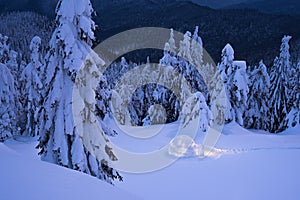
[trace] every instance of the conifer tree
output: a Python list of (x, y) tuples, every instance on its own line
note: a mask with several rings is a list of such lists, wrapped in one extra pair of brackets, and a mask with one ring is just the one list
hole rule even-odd
[(247, 103), (248, 94), (249, 90), (248, 85), (248, 78), (246, 72), (246, 62), (244, 61), (234, 61), (233, 64), (233, 73), (234, 73), (232, 81), (229, 82), (230, 88), (230, 100), (234, 113), (234, 120), (243, 127), (243, 123), (244, 125), (243, 119), (244, 113), (246, 109)]
[(271, 133), (283, 131), (286, 127), (281, 127), (280, 129), (281, 124), (287, 115), (290, 110), (288, 106), (289, 101), (288, 88), (288, 83), (289, 79), (288, 72), (291, 66), (290, 59), (289, 46), (289, 42), (292, 36), (284, 36), (282, 40), (280, 51), (280, 56), (275, 58), (273, 67), (272, 67), (270, 75), (270, 80), (271, 84), (270, 91), (270, 129)]
[(13, 76), (10, 71), (4, 64), (0, 63), (0, 98), (1, 102), (0, 111), (0, 142), (2, 142), (16, 134), (17, 134), (18, 130), (16, 124), (16, 108), (15, 99), (16, 101), (15, 93), (14, 80)]
[(192, 61), (191, 52), (191, 33), (188, 31), (187, 31), (184, 36), (184, 38), (181, 42), (180, 40), (180, 44), (178, 56), (185, 59), (186, 61), (190, 62)]
[(246, 128), (251, 128), (264, 130), (268, 130), (269, 126), (269, 105), (268, 101), (269, 97), (270, 82), (270, 78), (265, 64), (261, 61), (260, 60), (259, 66), (251, 73), (250, 78), (251, 82), (249, 90), (250, 90), (249, 95), (247, 102), (247, 110), (245, 116), (245, 122), (244, 124)]
[(234, 55), (234, 51), (231, 45), (229, 44), (227, 44), (222, 51), (221, 59), (221, 63), (218, 65), (218, 69), (220, 73), (225, 86), (225, 92), (227, 97), (226, 100), (226, 108), (225, 121), (227, 122), (231, 122), (233, 119), (234, 121), (234, 112), (231, 103), (231, 98), (232, 100), (231, 93), (231, 87), (230, 83), (233, 82), (233, 65)]
[(21, 93), (23, 98), (23, 106), (25, 107), (26, 121), (26, 126), (25, 130), (24, 135), (36, 136), (38, 134), (39, 114), (41, 108), (42, 98), (42, 92), (43, 86), (41, 78), (42, 66), (39, 49), (40, 51), (41, 39), (37, 36), (35, 36), (30, 43), (31, 61), (25, 68), (22, 73), (20, 80), (23, 84)]
[(293, 81), (290, 82), (294, 83), (292, 85), (293, 92), (292, 101), (293, 102), (291, 111), (289, 113), (286, 117), (281, 126), (281, 129), (286, 128), (291, 128), (296, 127), (300, 125), (300, 75), (299, 77), (300, 71), (300, 62), (299, 62), (294, 72)]
[(226, 99), (226, 110), (225, 121), (228, 122), (235, 121), (242, 125), (243, 125), (243, 116), (246, 109), (246, 105), (247, 97), (249, 90), (248, 85), (248, 78), (246, 74), (246, 70), (247, 66), (245, 61), (234, 61), (234, 51), (231, 45), (227, 44), (222, 51), (222, 62), (218, 66), (218, 68), (225, 86), (225, 90), (227, 98)]
[(203, 63), (203, 45), (201, 37), (199, 37), (198, 33), (199, 29), (198, 26), (196, 26), (193, 37), (192, 36), (191, 50), (191, 54), (193, 61), (194, 66), (201, 67)]
[[(95, 25), (91, 18), (94, 11), (89, 0), (59, 0), (56, 11), (56, 26), (50, 42), (50, 49), (46, 56), (45, 67), (47, 76), (45, 85), (46, 87), (46, 97), (44, 103), (44, 113), (45, 123), (40, 125), (40, 133), (39, 146), (42, 159), (51, 162), (89, 174), (110, 182), (116, 178), (121, 178), (119, 174), (109, 166), (109, 160), (115, 160), (115, 157), (111, 155), (111, 151), (105, 151), (110, 148), (107, 146), (108, 140), (104, 138), (104, 134), (99, 134), (99, 140), (102, 141), (100, 154), (95, 155), (90, 152), (91, 148), (87, 149), (86, 144), (90, 147), (95, 147), (94, 140), (89, 140), (90, 144), (86, 143), (83, 146), (84, 138), (83, 134), (89, 134), (89, 127), (97, 123), (97, 119), (89, 115), (95, 112), (94, 104), (95, 98), (94, 89), (90, 81), (95, 81), (95, 77), (100, 76), (97, 69), (104, 65), (104, 61), (97, 56), (92, 50), (91, 47), (95, 39), (94, 35)], [(82, 103), (83, 107), (79, 107), (80, 113), (87, 114), (82, 116), (84, 120), (75, 124), (72, 113), (72, 106), (73, 102), (72, 95), (74, 84), (78, 87), (81, 92), (76, 100)], [(77, 78), (79, 69), (84, 66)], [(100, 126), (99, 130), (103, 132)]]
[(176, 43), (174, 37), (174, 30), (172, 29), (170, 29), (170, 38), (168, 42), (168, 43), (170, 47), (169, 51), (175, 55), (175, 54), (177, 51)]

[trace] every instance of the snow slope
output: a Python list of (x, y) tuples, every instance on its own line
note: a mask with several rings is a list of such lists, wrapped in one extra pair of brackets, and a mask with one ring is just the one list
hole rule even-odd
[(71, 200), (82, 199), (139, 199), (134, 195), (132, 195), (117, 188), (88, 175), (45, 162), (40, 161), (34, 148), (36, 146), (36, 142), (28, 140), (25, 138), (18, 138), (18, 141), (8, 141), (4, 144), (0, 143), (0, 156), (1, 160), (0, 171), (0, 199), (7, 200), (41, 200), (39, 199), (48, 200), (73, 199)]
[[(108, 199), (147, 199), (171, 199), (240, 200), (263, 200), (267, 199), (278, 200), (286, 199), (293, 200), (300, 199), (299, 183), (300, 177), (300, 126), (277, 135), (272, 135), (262, 131), (246, 130), (234, 123), (225, 126), (221, 137), (217, 145), (218, 148), (229, 150), (233, 153), (226, 153), (217, 159), (209, 158), (202, 160), (196, 157), (180, 159), (172, 165), (161, 170), (144, 174), (136, 174), (122, 173), (125, 182), (115, 182), (116, 186), (114, 187), (87, 175), (40, 161), (34, 149), (36, 142), (23, 137), (8, 141), (4, 144), (0, 144), (0, 156), (1, 160), (0, 171), (0, 189), (1, 199), (87, 199), (91, 198)], [(163, 128), (161, 133), (148, 139), (138, 139), (121, 132), (116, 138), (112, 138), (112, 142), (129, 151), (143, 153), (158, 149), (167, 144), (174, 136), (179, 125), (174, 123)], [(155, 127), (148, 127), (147, 130), (155, 130)], [(200, 141), (202, 137), (198, 137), (195, 141)]]

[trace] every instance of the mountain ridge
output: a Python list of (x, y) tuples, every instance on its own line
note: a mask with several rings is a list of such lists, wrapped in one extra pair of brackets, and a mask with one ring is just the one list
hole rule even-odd
[(292, 50), (300, 40), (300, 29), (295, 25), (300, 24), (300, 17), (296, 16), (292, 16), (265, 14), (258, 11), (246, 9), (234, 10), (215, 10), (208, 7), (200, 6), (194, 3), (182, 1), (177, 2), (169, 1), (165, 1), (165, 5), (151, 4), (149, 0), (141, 0), (131, 4), (118, 5), (101, 10), (96, 9), (99, 15), (94, 19), (102, 31), (96, 33), (98, 37), (101, 41), (115, 34), (129, 29), (141, 27), (156, 27), (173, 28), (177, 31), (184, 33), (186, 31), (194, 31), (195, 26), (199, 26), (200, 34), (203, 40), (204, 46), (211, 55), (215, 62), (219, 62), (222, 48), (228, 43), (232, 44), (236, 51), (236, 58), (246, 60), (252, 65), (256, 65), (263, 58), (268, 65), (273, 64), (273, 59), (279, 54), (279, 50), (281, 39), (284, 35), (289, 34), (293, 36), (292, 45)]
[(298, 0), (258, 0), (254, 1), (244, 2), (241, 3), (225, 7), (222, 9), (245, 9), (245, 8), (257, 10), (264, 13), (274, 14), (289, 15), (300, 15), (300, 1)]
[[(187, 31), (193, 31), (195, 26), (199, 26), (201, 36), (203, 40), (205, 48), (211, 55), (215, 62), (219, 62), (222, 48), (228, 43), (231, 43), (235, 50), (237, 59), (247, 60), (250, 65), (256, 65), (262, 58), (268, 66), (273, 63), (273, 59), (279, 54), (280, 41), (283, 36), (288, 34), (293, 36), (291, 43), (291, 50), (300, 54), (298, 50), (300, 47), (300, 29), (298, 25), (300, 22), (300, 16), (265, 14), (258, 11), (246, 9), (239, 9), (233, 10), (225, 9), (217, 10), (202, 6), (189, 1), (177, 1), (165, 0), (161, 1), (155, 0), (142, 0), (136, 1), (132, 0), (110, 1), (95, 1), (91, 1), (98, 15), (94, 19), (101, 29), (96, 31), (96, 35), (100, 42), (113, 35), (129, 29), (141, 27), (157, 27), (172, 28), (183, 33)], [(53, 20), (55, 15), (55, 1), (47, 0), (41, 2), (37, 0), (28, 0), (16, 5), (20, 9), (13, 10), (31, 10), (47, 16)], [(13, 5), (19, 0), (9, 0), (10, 4)], [(10, 10), (7, 5), (3, 10)], [(4, 2), (0, 0), (0, 5)]]

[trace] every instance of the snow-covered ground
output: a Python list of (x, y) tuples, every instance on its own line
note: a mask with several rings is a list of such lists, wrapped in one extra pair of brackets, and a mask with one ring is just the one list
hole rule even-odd
[(35, 149), (37, 142), (26, 138), (19, 137), (16, 141), (9, 140), (4, 144), (0, 143), (0, 156), (1, 160), (0, 171), (0, 200), (51, 200), (70, 199), (74, 200), (79, 199), (140, 199), (135, 195), (118, 188), (105, 183), (95, 178), (88, 175), (52, 164), (40, 161), (37, 155), (37, 151)]
[[(34, 148), (36, 144), (35, 140), (30, 140), (20, 137), (17, 141), (9, 140), (4, 144), (0, 144), (0, 156), (1, 160), (0, 171), (0, 187), (1, 199), (87, 199), (91, 198), (108, 199), (202, 199), (213, 199), (248, 200), (283, 199), (296, 200), (300, 199), (299, 181), (300, 177), (300, 126), (277, 135), (271, 135), (267, 132), (246, 130), (234, 123), (225, 126), (221, 137), (216, 146), (218, 148), (230, 150), (231, 153), (226, 153), (217, 159), (213, 158), (200, 159), (196, 157), (184, 158), (165, 168), (151, 173), (141, 174), (122, 173), (125, 182), (116, 182), (114, 187), (87, 175), (40, 161)], [(137, 139), (122, 133), (112, 139), (113, 143), (129, 151), (143, 153), (158, 149), (167, 144), (174, 136), (177, 127), (176, 123), (167, 126), (162, 133), (149, 139)]]

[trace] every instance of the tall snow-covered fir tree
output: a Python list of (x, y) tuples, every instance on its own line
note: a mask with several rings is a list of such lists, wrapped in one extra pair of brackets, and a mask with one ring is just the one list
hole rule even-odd
[(283, 131), (286, 127), (281, 127), (282, 122), (286, 117), (290, 109), (288, 105), (289, 103), (289, 90), (288, 92), (289, 71), (291, 67), (289, 48), (289, 42), (292, 36), (285, 36), (282, 38), (282, 42), (280, 50), (280, 56), (275, 58), (273, 66), (270, 73), (270, 80), (271, 84), (270, 91), (270, 118), (271, 116), (270, 123), (270, 129), (271, 133)]
[(187, 60), (188, 61), (192, 62), (191, 51), (191, 32), (187, 31), (184, 36), (184, 38), (180, 43), (179, 49), (178, 56), (183, 58)]
[(17, 134), (18, 130), (16, 124), (16, 102), (14, 80), (13, 76), (10, 71), (4, 64), (0, 63), (0, 98), (1, 102), (0, 111), (0, 142), (2, 142), (16, 134)]
[(198, 33), (199, 29), (197, 25), (196, 27), (192, 38), (191, 47), (191, 54), (193, 61), (194, 66), (198, 66), (198, 67), (202, 66), (203, 62), (203, 43), (201, 37), (199, 37)]
[(176, 42), (174, 38), (174, 30), (172, 29), (170, 29), (170, 37), (168, 42), (166, 43), (170, 46), (169, 47), (168, 51), (173, 55), (175, 55), (175, 54), (177, 51)]
[(250, 77), (250, 86), (249, 91), (250, 89), (249, 96), (247, 102), (247, 111), (246, 111), (244, 124), (246, 128), (259, 129), (268, 131), (269, 127), (269, 96), (270, 82), (270, 78), (265, 64), (260, 60), (259, 66), (252, 71)]
[(175, 58), (176, 52), (177, 54), (177, 50), (176, 43), (174, 37), (174, 33), (173, 29), (170, 29), (170, 37), (168, 42), (166, 42), (164, 50), (164, 54), (163, 58), (160, 59), (160, 64), (163, 65), (168, 66), (172, 66), (172, 62), (174, 62), (178, 60)]
[(226, 96), (226, 92), (223, 81), (220, 77), (220, 75), (219, 71), (216, 71), (209, 84), (210, 91), (211, 91), (210, 95), (211, 101), (211, 110), (213, 114), (214, 114), (213, 119), (215, 123), (221, 125), (225, 123), (226, 109), (226, 103), (227, 105)]
[[(25, 128), (25, 125), (24, 121), (25, 121), (24, 113), (25, 107), (24, 109), (21, 103), (22, 99), (22, 97), (20, 93), (21, 87), (21, 83), (20, 78), (23, 68), (20, 68), (25, 66), (23, 61), (20, 64), (19, 59), (22, 53), (19, 53), (11, 49), (10, 48), (10, 44), (8, 36), (4, 36), (3, 38), (2, 36), (2, 40), (0, 43), (0, 56), (1, 60), (0, 62), (3, 62), (7, 67), (10, 71), (12, 75), (14, 80), (15, 96), (15, 100), (16, 110), (15, 114), (16, 114), (17, 127), (21, 129), (21, 133)], [(1, 40), (1, 35), (0, 38)]]
[(234, 113), (234, 115), (236, 122), (243, 126), (244, 123), (243, 118), (247, 106), (247, 102), (249, 90), (248, 85), (248, 78), (246, 72), (247, 66), (245, 61), (235, 61), (234, 60), (233, 65), (234, 71), (233, 69), (234, 74), (232, 82), (229, 82), (231, 90), (230, 91), (229, 90), (231, 99), (230, 100)]
[(296, 67), (296, 68), (294, 72), (292, 84), (292, 91), (293, 89), (292, 95), (293, 93), (291, 100), (293, 102), (291, 111), (288, 114), (283, 122), (281, 126), (283, 128), (292, 128), (298, 126), (296, 125), (300, 125), (300, 75), (299, 77), (300, 71), (300, 62), (299, 62)]
[(223, 48), (221, 58), (221, 62), (218, 66), (218, 69), (220, 73), (225, 86), (225, 92), (227, 97), (226, 100), (226, 108), (225, 121), (227, 122), (231, 122), (233, 119), (234, 121), (234, 115), (232, 106), (230, 101), (231, 97), (230, 92), (231, 88), (229, 83), (233, 80), (233, 67), (234, 55), (234, 51), (231, 45), (229, 44), (228, 44)]
[(234, 51), (231, 45), (227, 44), (222, 51), (222, 60), (218, 67), (220, 73), (225, 85), (226, 90), (225, 91), (227, 96), (226, 101), (227, 101), (226, 105), (227, 105), (226, 109), (225, 120), (227, 122), (235, 121), (242, 125), (243, 125), (243, 116), (246, 109), (246, 105), (247, 97), (249, 91), (248, 84), (248, 78), (246, 74), (246, 70), (247, 66), (245, 61), (234, 61)]
[(31, 54), (31, 62), (26, 66), (21, 75), (20, 82), (23, 83), (21, 94), (22, 94), (23, 102), (22, 102), (25, 109), (26, 119), (26, 126), (25, 130), (24, 135), (36, 136), (38, 132), (39, 116), (39, 112), (41, 108), (42, 98), (42, 92), (43, 86), (41, 78), (42, 66), (39, 49), (41, 44), (41, 39), (36, 35), (32, 40), (29, 47)]
[[(59, 0), (56, 10), (56, 26), (50, 42), (50, 49), (46, 56), (45, 63), (45, 68), (47, 76), (45, 81), (46, 91), (46, 97), (44, 103), (44, 113), (45, 123), (41, 123), (39, 128), (40, 133), (39, 146), (42, 159), (54, 163), (92, 175), (111, 183), (116, 178), (122, 178), (114, 169), (109, 166), (109, 160), (115, 159), (115, 157), (111, 158), (110, 152), (103, 151), (101, 156), (98, 154), (97, 158), (84, 147), (82, 136), (77, 129), (84, 130), (92, 123), (97, 123), (94, 119), (87, 118), (79, 124), (74, 124), (72, 112), (72, 93), (78, 71), (83, 66), (87, 73), (93, 73), (96, 66), (104, 66), (104, 61), (98, 57), (91, 49), (92, 44), (95, 39), (94, 35), (95, 25), (92, 19), (93, 9), (90, 0)], [(83, 76), (81, 82), (77, 84), (88, 92), (81, 94), (82, 101), (86, 103), (87, 109), (83, 108), (82, 113), (90, 113), (93, 107), (92, 103), (94, 100), (90, 94), (95, 90), (89, 84), (90, 80)], [(107, 150), (107, 144), (101, 144)], [(109, 142), (104, 137), (102, 141)], [(102, 131), (99, 137), (104, 136)], [(84, 94), (91, 96), (85, 98)]]
[[(18, 53), (16, 51), (12, 50), (10, 50), (9, 53), (9, 58), (6, 65), (7, 65), (7, 66), (11, 71), (16, 80), (20, 77), (19, 70), (19, 66), (17, 61)], [(17, 82), (14, 84), (18, 84)]]

